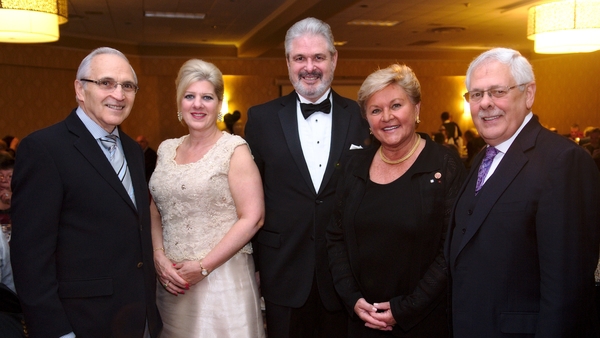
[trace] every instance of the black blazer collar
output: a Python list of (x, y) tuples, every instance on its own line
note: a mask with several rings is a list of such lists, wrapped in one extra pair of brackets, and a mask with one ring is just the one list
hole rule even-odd
[[(127, 192), (115, 173), (113, 168), (100, 148), (97, 142), (85, 126), (76, 113), (75, 108), (67, 117), (64, 121), (68, 130), (79, 138), (74, 141), (73, 145), (90, 163), (93, 168), (111, 185), (119, 195), (123, 199), (135, 210), (137, 210)], [(122, 142), (125, 156), (128, 161), (128, 166), (132, 166), (129, 161), (131, 149), (125, 145), (122, 137)], [(136, 200), (138, 200), (137, 185), (134, 184), (134, 191), (136, 191)], [(118, 134), (123, 135), (120, 129)], [(132, 182), (134, 182), (133, 172), (132, 175)]]
[(332, 130), (330, 152), (327, 167), (318, 193), (315, 190), (302, 150), (299, 136), (297, 118), (297, 93), (294, 91), (281, 99), (282, 108), (279, 110), (278, 114), (287, 145), (301, 173), (303, 178), (313, 193), (318, 194), (326, 187), (334, 172), (337, 163), (342, 154), (350, 123), (350, 113), (346, 110), (347, 102), (332, 89), (331, 91), (333, 104), (332, 113)]

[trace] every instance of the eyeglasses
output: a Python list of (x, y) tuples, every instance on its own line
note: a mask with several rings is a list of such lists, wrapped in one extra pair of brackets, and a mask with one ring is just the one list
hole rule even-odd
[(99, 86), (103, 90), (109, 92), (114, 91), (120, 84), (123, 91), (129, 93), (137, 93), (139, 87), (135, 83), (131, 82), (125, 82), (121, 83), (109, 78), (107, 79), (93, 80), (81, 78), (79, 81), (89, 82), (94, 83)]
[(12, 174), (8, 175), (6, 175), (0, 174), (0, 181), (7, 181), (7, 182), (11, 180), (12, 178)]
[(464, 94), (463, 96), (467, 102), (478, 102), (482, 100), (486, 91), (491, 97), (496, 98), (500, 98), (506, 96), (510, 90), (515, 89), (513, 88), (524, 86), (528, 84), (526, 83), (520, 84), (509, 87), (507, 86), (498, 86), (491, 88), (487, 90), (479, 91), (471, 91)]

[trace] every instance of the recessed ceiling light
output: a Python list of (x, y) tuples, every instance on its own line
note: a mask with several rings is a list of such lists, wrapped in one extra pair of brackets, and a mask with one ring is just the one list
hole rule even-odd
[(348, 43), (347, 42), (347, 41), (335, 41), (334, 44), (334, 46), (343, 46)]
[(148, 17), (170, 18), (191, 19), (204, 19), (206, 14), (202, 13), (191, 13), (169, 12), (163, 12), (149, 11), (145, 11), (145, 16)]
[(346, 24), (351, 25), (372, 26), (382, 26), (389, 27), (397, 25), (400, 21), (388, 21), (368, 20), (353, 20), (349, 22)]

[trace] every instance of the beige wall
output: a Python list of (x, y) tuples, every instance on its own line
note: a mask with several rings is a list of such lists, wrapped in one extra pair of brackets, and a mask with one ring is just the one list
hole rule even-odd
[[(41, 44), (37, 45), (0, 44), (0, 137), (9, 134), (22, 138), (31, 132), (62, 120), (76, 105), (74, 95), (73, 83), (78, 65), (90, 50), (78, 50)], [(536, 56), (532, 61), (537, 78), (538, 90), (533, 110), (545, 125), (558, 128), (560, 133), (568, 133), (569, 127), (574, 122), (579, 123), (582, 129), (589, 125), (600, 126), (599, 96), (600, 52), (595, 53), (555, 56)], [(440, 123), (439, 116), (442, 111), (449, 111), (463, 130), (473, 125), (469, 116), (463, 114), (464, 74), (470, 60), (345, 60), (342, 49), (336, 72), (335, 86), (352, 91), (359, 86), (364, 78), (373, 71), (395, 62), (402, 62), (413, 68), (421, 83), (423, 100), (419, 130), (428, 133), (437, 130)], [(132, 138), (139, 134), (146, 134), (155, 149), (163, 139), (182, 136), (187, 131), (176, 120), (175, 87), (174, 83), (177, 71), (188, 58), (172, 57), (151, 57), (127, 55), (138, 75), (140, 87), (131, 115), (123, 124), (124, 129)], [(246, 121), (246, 113), (249, 107), (279, 97), (282, 86), (289, 84), (284, 56), (280, 59), (240, 59), (226, 58), (218, 59), (204, 58), (219, 67), (225, 76), (226, 93), (229, 98), (229, 111), (238, 110), (242, 113), (242, 121)]]

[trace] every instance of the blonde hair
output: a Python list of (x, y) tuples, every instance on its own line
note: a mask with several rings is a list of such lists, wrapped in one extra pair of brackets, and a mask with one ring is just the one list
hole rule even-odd
[(214, 87), (215, 93), (220, 103), (223, 99), (224, 91), (224, 83), (222, 73), (214, 64), (197, 59), (190, 59), (183, 64), (179, 71), (176, 81), (176, 99), (178, 111), (181, 111), (181, 101), (187, 89), (193, 82), (202, 81), (209, 81)]
[(405, 90), (412, 104), (417, 104), (421, 102), (421, 88), (418, 80), (412, 69), (405, 65), (393, 64), (384, 69), (380, 69), (372, 73), (365, 79), (358, 92), (358, 103), (360, 107), (363, 118), (366, 118), (366, 104), (370, 97), (391, 84), (396, 84)]

